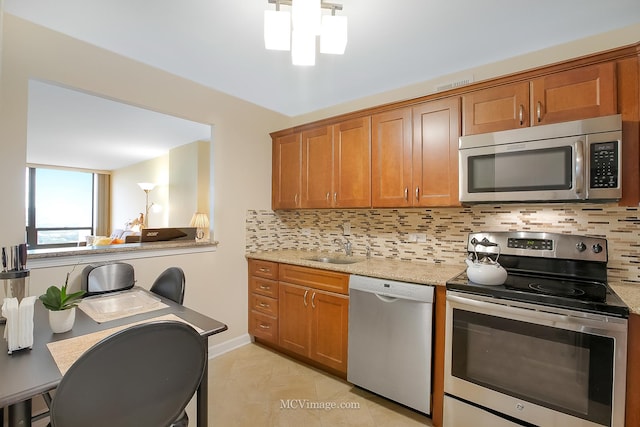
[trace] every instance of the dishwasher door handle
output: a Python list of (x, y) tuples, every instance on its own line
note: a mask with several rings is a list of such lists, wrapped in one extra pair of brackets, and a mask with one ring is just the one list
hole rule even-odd
[(387, 303), (391, 303), (396, 301), (400, 299), (400, 298), (386, 296), (375, 293), (374, 295), (379, 299), (384, 302)]

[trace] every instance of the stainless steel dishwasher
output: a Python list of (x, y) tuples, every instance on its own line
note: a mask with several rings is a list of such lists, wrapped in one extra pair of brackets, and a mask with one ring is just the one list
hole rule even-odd
[(373, 278), (355, 275), (351, 275), (349, 285), (350, 300), (349, 305), (348, 362), (347, 378), (349, 382), (426, 414), (430, 413), (433, 300), (434, 288), (430, 286)]

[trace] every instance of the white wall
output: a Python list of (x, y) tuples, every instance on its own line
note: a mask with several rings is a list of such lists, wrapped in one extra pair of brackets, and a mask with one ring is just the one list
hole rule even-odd
[(169, 188), (168, 225), (173, 226), (188, 226), (193, 215), (197, 210), (209, 215), (209, 204), (208, 191), (210, 187), (210, 153), (208, 141), (198, 141), (172, 149), (169, 154)]
[(111, 232), (115, 229), (124, 229), (127, 222), (138, 217), (140, 213), (146, 213), (146, 199), (144, 191), (136, 184), (140, 182), (151, 182), (157, 185), (149, 194), (149, 204), (154, 203), (159, 206), (160, 210), (151, 209), (149, 214), (148, 227), (167, 227), (169, 219), (169, 155), (167, 154), (156, 158), (112, 171), (111, 176)]
[[(178, 263), (184, 265), (188, 280), (186, 304), (191, 307), (228, 324), (230, 330), (211, 340), (211, 344), (243, 335), (247, 329), (247, 299), (245, 245), (245, 217), (247, 209), (270, 208), (271, 152), (269, 132), (290, 126), (292, 122), (288, 118), (181, 78), (35, 25), (4, 13), (0, 113), (0, 182), (9, 183), (2, 195), (3, 201), (0, 213), (0, 244), (4, 246), (24, 241), (24, 171), (26, 160), (27, 96), (29, 78), (49, 81), (159, 112), (214, 126), (213, 151), (213, 177), (216, 187), (212, 194), (215, 237), (220, 243), (217, 251), (185, 256), (138, 260), (134, 262), (139, 280), (155, 277), (163, 267)], [(52, 283), (60, 283), (66, 268), (33, 271), (31, 282), (32, 293), (40, 292)]]

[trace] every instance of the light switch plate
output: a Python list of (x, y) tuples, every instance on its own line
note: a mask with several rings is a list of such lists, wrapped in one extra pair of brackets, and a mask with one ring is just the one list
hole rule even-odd
[(348, 236), (351, 235), (351, 227), (350, 222), (344, 222), (343, 225), (343, 234), (344, 236)]

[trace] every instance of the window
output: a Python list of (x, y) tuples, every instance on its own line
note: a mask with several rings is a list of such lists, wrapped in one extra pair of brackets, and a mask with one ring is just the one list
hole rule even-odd
[(91, 172), (70, 170), (38, 168), (28, 167), (27, 172), (27, 242), (30, 249), (75, 246), (86, 240), (86, 236), (93, 234), (96, 227), (95, 215), (98, 198), (96, 188), (97, 179), (99, 175)]

